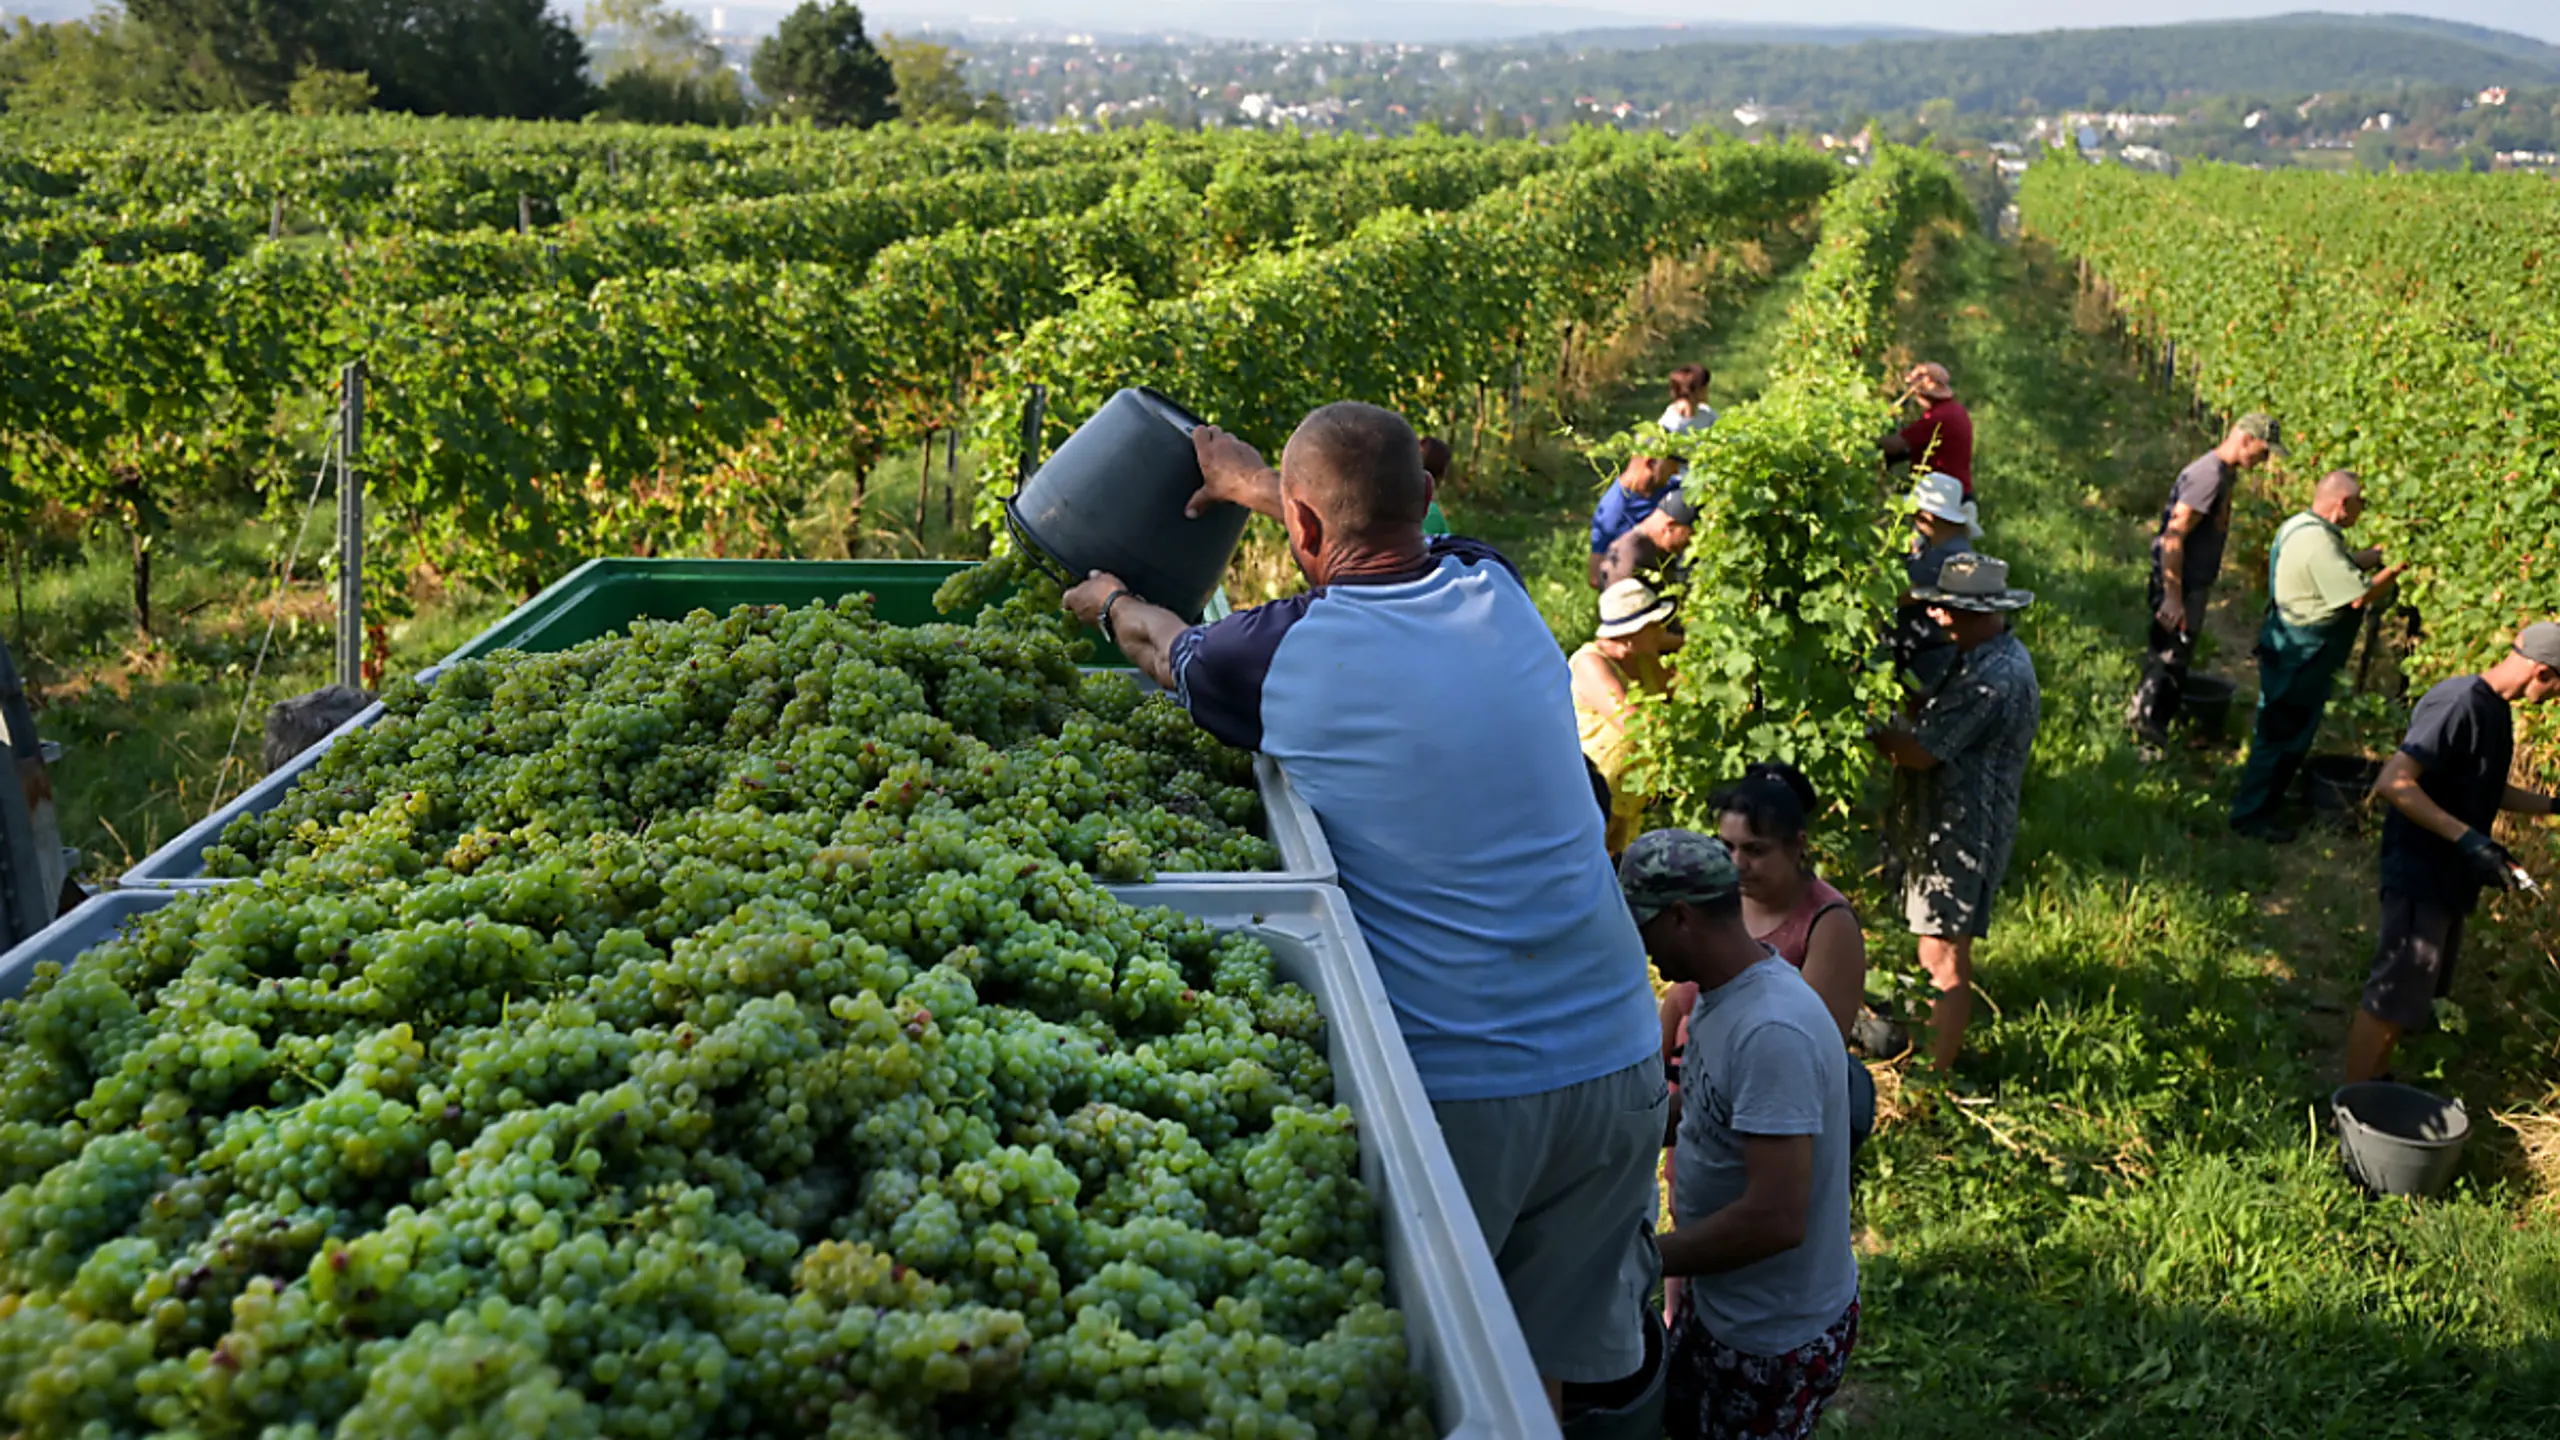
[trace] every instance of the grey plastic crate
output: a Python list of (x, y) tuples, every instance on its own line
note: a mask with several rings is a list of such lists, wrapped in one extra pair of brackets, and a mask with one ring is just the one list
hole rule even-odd
[(1461, 1437), (1551, 1437), (1559, 1434), (1522, 1335), (1364, 941), (1341, 891), (1326, 885), (1212, 886), (1168, 883), (1111, 888), (1129, 904), (1169, 907), (1225, 930), (1245, 930), (1269, 946), (1277, 974), (1310, 990), (1327, 1020), (1327, 1045), (1338, 1097), (1358, 1118), (1362, 1178), (1376, 1199), (1385, 1231), (1391, 1298), (1405, 1314), (1409, 1349), (1431, 1384), (1434, 1417), (1443, 1436)]
[(78, 955), (117, 936), (128, 919), (156, 909), (177, 897), (176, 892), (164, 890), (124, 890), (108, 892), (91, 898), (0, 957), (0, 1000), (19, 998), (25, 992), (37, 964), (50, 960), (68, 966)]
[[(377, 722), (385, 712), (378, 703), (360, 712), (282, 767), (127, 870), (120, 879), (123, 887), (183, 890), (214, 888), (242, 881), (204, 876), (204, 850), (219, 842), (222, 832), (236, 818), (275, 809), (285, 794), (342, 737)], [(1257, 754), (1253, 767), (1269, 834), (1280, 855), (1280, 869), (1254, 872), (1169, 872), (1159, 876), (1159, 883), (1219, 885), (1293, 883), (1331, 884), (1337, 877), (1335, 862), (1313, 810), (1299, 796), (1276, 761)], [(436, 666), (420, 677), (432, 678)]]

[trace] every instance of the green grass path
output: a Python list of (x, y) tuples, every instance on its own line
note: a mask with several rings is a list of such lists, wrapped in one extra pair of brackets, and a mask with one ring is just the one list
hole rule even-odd
[[(2482, 1129), (2455, 1194), (2432, 1204), (2368, 1201), (2349, 1188), (2312, 1116), (2361, 981), (2374, 910), (2369, 839), (2324, 837), (2281, 852), (2230, 838), (2222, 824), (2236, 753), (2142, 764), (2122, 735), (2121, 705), (2135, 678), (2149, 512), (2194, 447), (2165, 401), (2140, 389), (2114, 341), (2076, 326), (2069, 270), (2059, 261), (1971, 240), (1937, 249), (1911, 339), (1951, 364), (1977, 421), (1988, 550), (2041, 598), (2018, 626), (2043, 681), (2044, 718), (2017, 857), (1978, 967), (1983, 1005), (1956, 1084), (1905, 1088), (1902, 1114), (1863, 1159), (1859, 1193), (1868, 1326), (1836, 1429), (1895, 1436), (2551, 1435), (2560, 1431), (2560, 1231), (2524, 1204), (2516, 1157), (2487, 1112), (2538, 1098), (2549, 1083), (2549, 985), (2524, 912), (2484, 917), (2481, 960), (2456, 988), (2471, 1017), (2465, 1037), (2430, 1037), (2402, 1068), (2465, 1098)], [(2248, 546), (2235, 538), (2220, 630), (2233, 638), (2255, 622)], [(1870, 923), (1879, 969), (1913, 970), (1909, 938)], [(2229, 642), (2216, 668), (2246, 680), (2245, 650)]]

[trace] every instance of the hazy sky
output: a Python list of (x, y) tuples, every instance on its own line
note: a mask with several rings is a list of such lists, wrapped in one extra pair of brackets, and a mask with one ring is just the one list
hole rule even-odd
[[(2083, 4), (2059, 8), (2048, 0), (1940, 0), (1933, 5), (1903, 0), (1798, 0), (1777, 8), (1758, 0), (1386, 0), (1242, 0), (1232, 11), (1253, 11), (1258, 22), (1277, 12), (1299, 11), (1319, 19), (1321, 34), (1352, 35), (1393, 11), (1395, 31), (1410, 28), (1419, 12), (1447, 12), (1451, 32), (1567, 29), (1587, 24), (1685, 20), (1794, 25), (1892, 25), (1954, 31), (2034, 31), (2068, 27), (2131, 26), (2324, 10), (2419, 14), (2513, 31), (2560, 44), (2560, 0), (2410, 0), (2363, 7), (2309, 0), (2157, 0), (2122, 6)], [(1174, 26), (1217, 32), (1245, 27), (1218, 24), (1219, 7), (1201, 7), (1196, 0), (864, 0), (865, 11), (893, 19), (924, 14), (955, 22), (967, 17), (1005, 17), (1043, 25), (1078, 24), (1099, 29)], [(727, 0), (732, 13), (786, 9), (794, 0)], [(1536, 15), (1535, 24), (1502, 23), (1504, 10)], [(685, 9), (705, 10), (722, 0), (674, 0)]]
[[(2427, 0), (2370, 6), (2335, 5), (2279, 0), (2262, 3), (2228, 0), (2156, 0), (2125, 7), (2088, 4), (2058, 7), (2045, 0), (1942, 0), (1934, 5), (1895, 4), (1887, 0), (1798, 0), (1784, 7), (1784, 19), (1797, 23), (1893, 23), (1952, 30), (2029, 31), (2064, 27), (2140, 25), (2328, 10), (2334, 13), (2391, 13), (2414, 14), (2492, 27), (2560, 43), (2560, 0)], [(1767, 6), (1712, 0), (1693, 6), (1650, 0), (1609, 6), (1648, 13), (1693, 14), (1705, 18), (1768, 21), (1778, 18)]]

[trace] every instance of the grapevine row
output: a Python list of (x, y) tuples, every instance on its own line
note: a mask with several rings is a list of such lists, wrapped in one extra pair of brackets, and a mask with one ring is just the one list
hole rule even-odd
[[(2403, 593), (2429, 620), (2416, 660), (2427, 673), (2447, 673), (2483, 660), (2521, 622), (2560, 610), (2560, 567), (2550, 562), (2547, 521), (2560, 495), (2560, 320), (2539, 277), (2549, 260), (2548, 198), (2496, 190), (2522, 207), (2495, 221), (2475, 204), (2453, 203), (2441, 184), (2396, 178), (2305, 177), (2339, 192), (2314, 198), (2290, 182), (2245, 181), (2209, 170), (2192, 182), (2051, 162), (2033, 168), (2019, 198), (2030, 231), (2087, 262), (2141, 334), (2175, 344), (2182, 379), (2216, 412), (2268, 409), (2284, 419), (2297, 473), (2345, 466), (2364, 474), (2372, 507), (2363, 532), (2412, 568)], [(2537, 215), (2544, 219), (2538, 244), (2526, 237)]]
[(1951, 171), (1927, 153), (1890, 148), (1822, 204), (1818, 245), (1805, 267), (1774, 352), (1784, 358), (1761, 395), (1729, 410), (1708, 430), (1670, 437), (1650, 425), (1604, 444), (1602, 454), (1676, 454), (1689, 461), (1686, 492), (1700, 511), (1685, 584), (1686, 646), (1673, 692), (1641, 697), (1632, 764), (1635, 785), (1690, 805), (1684, 821), (1713, 823), (1696, 805), (1751, 762), (1776, 758), (1798, 765), (1825, 795), (1853, 794), (1872, 757), (1865, 725), (1894, 698), (1893, 678), (1870, 657), (1899, 589), (1892, 553), (1903, 531), (1898, 514), (1879, 504), (1874, 437), (1889, 427), (1891, 411), (1876, 387), (1893, 294), (1917, 235), (1928, 224), (1960, 222), (1969, 213)]
[[(431, 564), (522, 584), (582, 553), (695, 541), (727, 519), (770, 538), (789, 506), (792, 472), (827, 458), (860, 466), (897, 435), (947, 423), (954, 385), (1000, 337), (1073, 300), (1079, 279), (1114, 276), (1153, 297), (1177, 293), (1240, 250), (1276, 240), (1318, 238), (1381, 206), (1459, 202), (1547, 162), (1538, 150), (1436, 143), (1426, 147), (1326, 147), (1330, 168), (1274, 177), (1260, 161), (1057, 167), (897, 188), (843, 206), (790, 199), (702, 211), (698, 227), (641, 245), (430, 236), (335, 255), (274, 246), (223, 269), (190, 255), (76, 268), (53, 286), (16, 286), (5, 346), (23, 379), (0, 404), (0, 434), (11, 436), (18, 507), (41, 495), (148, 530), (171, 493), (259, 470), (279, 449), (274, 420), (354, 354), (374, 364), (375, 488)], [(935, 235), (891, 243), (893, 230), (943, 225)], [(1111, 184), (1131, 182), (1123, 195), (1083, 208)], [(649, 262), (691, 257), (710, 262), (660, 270)]]
[[(1125, 285), (1099, 285), (1072, 311), (1031, 326), (1006, 355), (980, 409), (977, 446), (990, 475), (1012, 475), (1021, 457), (1017, 422), (1030, 385), (1046, 388), (1044, 447), (1056, 444), (1121, 386), (1144, 383), (1167, 391), (1265, 450), (1274, 450), (1309, 408), (1348, 396), (1396, 407), (1427, 427), (1451, 421), (1472, 390), (1556, 354), (1569, 325), (1596, 321), (1652, 259), (1725, 237), (1754, 234), (1819, 197), (1837, 171), (1814, 152), (1779, 147), (1695, 146), (1593, 137), (1571, 162), (1446, 214), (1383, 214), (1337, 245), (1260, 255), (1189, 295), (1154, 300)], [(981, 488), (989, 520), (1003, 485)]]

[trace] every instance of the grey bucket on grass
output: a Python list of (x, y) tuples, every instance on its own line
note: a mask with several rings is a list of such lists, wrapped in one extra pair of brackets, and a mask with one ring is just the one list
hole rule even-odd
[(2350, 1176), (2379, 1195), (2428, 1196), (2442, 1189), (2452, 1178), (2471, 1129), (2466, 1111), (2458, 1100), (2448, 1100), (2411, 1086), (2385, 1080), (2346, 1085), (2334, 1092), (2332, 1103), (2343, 1161)]
[(1075, 431), (1004, 505), (1009, 528), (1028, 550), (1052, 563), (1071, 584), (1096, 570), (1115, 575), (1138, 596), (1197, 624), (1221, 581), (1251, 516), (1241, 506), (1219, 503), (1194, 520), (1185, 509), (1203, 484), (1191, 433), (1203, 422), (1177, 403), (1148, 388), (1123, 388)]

